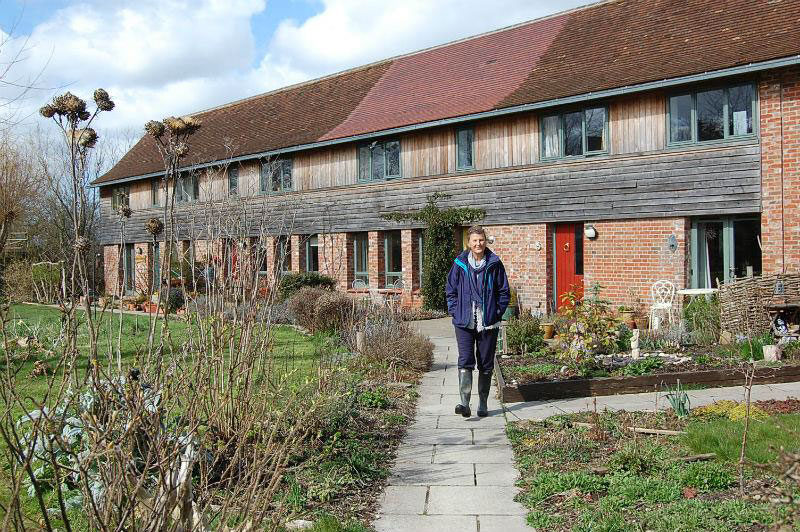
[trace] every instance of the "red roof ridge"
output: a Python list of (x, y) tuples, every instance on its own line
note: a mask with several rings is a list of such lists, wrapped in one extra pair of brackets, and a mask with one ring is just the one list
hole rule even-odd
[(194, 116), (222, 109), (278, 93), (298, 88), (343, 75), (364, 70), (389, 62), (476, 39), (546, 20), (612, 3), (623, 3), (628, 0), (599, 0), (590, 3), (499, 28), (434, 45), (424, 48), (384, 58), (365, 64), (360, 65), (289, 85), (281, 86), (266, 92), (260, 93), (198, 111), (184, 114), (186, 116)]

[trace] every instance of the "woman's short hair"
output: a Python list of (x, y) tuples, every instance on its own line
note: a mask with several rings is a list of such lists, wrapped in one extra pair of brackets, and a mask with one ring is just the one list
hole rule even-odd
[(467, 238), (468, 238), (473, 234), (478, 234), (482, 236), (486, 239), (486, 233), (483, 227), (479, 225), (473, 225), (468, 229), (467, 234)]

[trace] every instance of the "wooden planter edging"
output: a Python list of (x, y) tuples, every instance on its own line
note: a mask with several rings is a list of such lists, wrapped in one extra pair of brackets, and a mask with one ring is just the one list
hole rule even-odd
[[(603, 377), (587, 379), (577, 379), (557, 381), (546, 381), (515, 385), (509, 385), (504, 379), (499, 363), (496, 359), (495, 363), (501, 397), (504, 402), (518, 402), (611, 395), (659, 391), (664, 391), (668, 387), (674, 387), (679, 379), (682, 385), (705, 385), (709, 387), (721, 387), (740, 386), (744, 384), (744, 375), (742, 371), (734, 368), (711, 370), (680, 372), (638, 376)], [(800, 364), (776, 368), (764, 367), (756, 369), (753, 382), (759, 384), (779, 383), (800, 381)]]

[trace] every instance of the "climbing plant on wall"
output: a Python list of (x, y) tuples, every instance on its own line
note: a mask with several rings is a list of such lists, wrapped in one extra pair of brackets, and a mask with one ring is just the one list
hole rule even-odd
[(447, 310), (445, 291), (446, 280), (454, 259), (460, 250), (455, 237), (454, 229), (463, 224), (473, 223), (485, 217), (484, 209), (465, 207), (451, 207), (441, 208), (438, 203), (451, 197), (447, 194), (437, 192), (427, 196), (427, 205), (416, 211), (391, 213), (383, 215), (384, 219), (397, 222), (422, 222), (424, 226), (423, 273), (421, 289), (425, 308), (436, 310)]

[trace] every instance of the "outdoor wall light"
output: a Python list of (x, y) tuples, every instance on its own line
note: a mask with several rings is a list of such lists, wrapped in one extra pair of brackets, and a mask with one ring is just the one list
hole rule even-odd
[(139, 247), (137, 249), (137, 253), (138, 255), (142, 255), (143, 253), (143, 248)]
[(493, 245), (495, 242), (495, 238), (493, 235), (487, 237), (487, 243), (491, 245)]
[(593, 239), (597, 238), (598, 235), (596, 230), (594, 226), (592, 225), (586, 225), (584, 229), (584, 232), (585, 236), (589, 239)]

